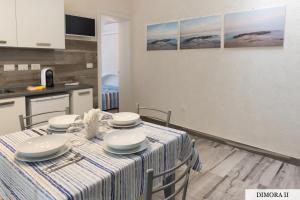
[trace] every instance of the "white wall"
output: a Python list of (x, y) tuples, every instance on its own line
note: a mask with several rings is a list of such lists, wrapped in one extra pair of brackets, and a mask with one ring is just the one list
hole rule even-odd
[(131, 27), (131, 22), (130, 20), (127, 20), (119, 22), (119, 38), (120, 44), (119, 42), (120, 47), (119, 51), (120, 59), (120, 65), (119, 90), (119, 109), (121, 112), (128, 111), (134, 111), (133, 89), (132, 86), (133, 85), (132, 80), (132, 60), (131, 62), (132, 55), (130, 49), (132, 49), (131, 34), (132, 36)]
[(99, 13), (99, 12), (106, 13), (113, 13), (127, 16), (131, 15), (131, 6), (132, 8), (131, 0), (64, 0), (65, 2), (65, 9), (68, 14), (72, 14), (76, 15), (89, 17), (96, 18)]
[[(134, 0), (133, 19), (133, 86), (135, 101), (145, 105), (173, 110), (172, 123), (180, 125), (206, 133), (291, 156), (300, 158), (300, 83), (299, 79), (300, 75), (300, 0), (228, 0), (224, 1), (216, 0), (207, 1), (203, 0)], [(283, 4), (287, 5), (286, 39), (284, 48), (253, 48), (231, 49), (214, 49), (150, 52), (146, 52), (146, 24), (156, 23), (184, 18), (204, 16), (263, 7), (275, 6)]]

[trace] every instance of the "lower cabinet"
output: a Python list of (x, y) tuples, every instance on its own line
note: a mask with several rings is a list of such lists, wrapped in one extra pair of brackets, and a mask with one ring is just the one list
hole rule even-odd
[(93, 108), (93, 89), (91, 88), (89, 89), (75, 90), (71, 92), (70, 103), (71, 109), (71, 113), (74, 114), (83, 115), (85, 111), (86, 112)]
[[(26, 115), (26, 102), (25, 97), (17, 97), (15, 98), (10, 98), (0, 99), (0, 135), (5, 135), (11, 133), (16, 132), (21, 130), (19, 122), (19, 115)], [(81, 115), (93, 108), (93, 88), (85, 89), (71, 91), (70, 96), (70, 109), (71, 113)], [(48, 108), (52, 106), (49, 102), (49, 106), (45, 106)]]
[(19, 115), (24, 115), (26, 114), (26, 110), (25, 97), (17, 97), (19, 98), (14, 98), (0, 99), (0, 135), (3, 135), (19, 131), (21, 130), (19, 122)]

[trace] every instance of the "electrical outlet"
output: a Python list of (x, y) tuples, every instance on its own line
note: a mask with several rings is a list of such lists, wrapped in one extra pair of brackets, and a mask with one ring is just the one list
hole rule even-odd
[(19, 72), (20, 71), (24, 71), (28, 70), (28, 64), (19, 64), (18, 67)]
[(31, 70), (40, 70), (41, 69), (41, 65), (39, 64), (31, 64)]
[(4, 67), (4, 71), (15, 71), (15, 65), (13, 64), (6, 64), (2, 67)]
[(93, 63), (87, 63), (86, 67), (88, 68), (86, 69), (92, 69), (93, 67)]

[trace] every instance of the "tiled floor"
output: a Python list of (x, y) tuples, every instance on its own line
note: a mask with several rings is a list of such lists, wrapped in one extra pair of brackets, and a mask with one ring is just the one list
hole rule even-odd
[[(203, 164), (203, 170), (199, 173), (192, 172), (190, 179), (190, 182), (188, 190), (187, 200), (243, 200), (245, 189), (265, 188), (268, 189), (300, 189), (300, 167), (249, 152), (226, 145), (217, 143), (206, 139), (199, 138), (195, 138), (197, 146), (199, 150)], [(161, 194), (154, 196), (154, 199), (161, 199)]]

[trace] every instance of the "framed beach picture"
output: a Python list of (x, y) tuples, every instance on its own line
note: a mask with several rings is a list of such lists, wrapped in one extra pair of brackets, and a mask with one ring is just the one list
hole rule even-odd
[(286, 6), (276, 7), (236, 13), (226, 14), (224, 21), (224, 42), (225, 48), (248, 47), (262, 47), (283, 46), (284, 44), (285, 19), (286, 13)]
[(148, 51), (161, 50), (177, 50), (178, 48), (178, 33), (179, 31), (178, 22), (170, 22), (168, 23), (156, 24), (147, 26), (147, 49)]
[(203, 17), (185, 20), (180, 21), (180, 49), (193, 49), (214, 48), (220, 48), (221, 46), (221, 28), (222, 24), (221, 21), (221, 16), (211, 16), (207, 17)]

